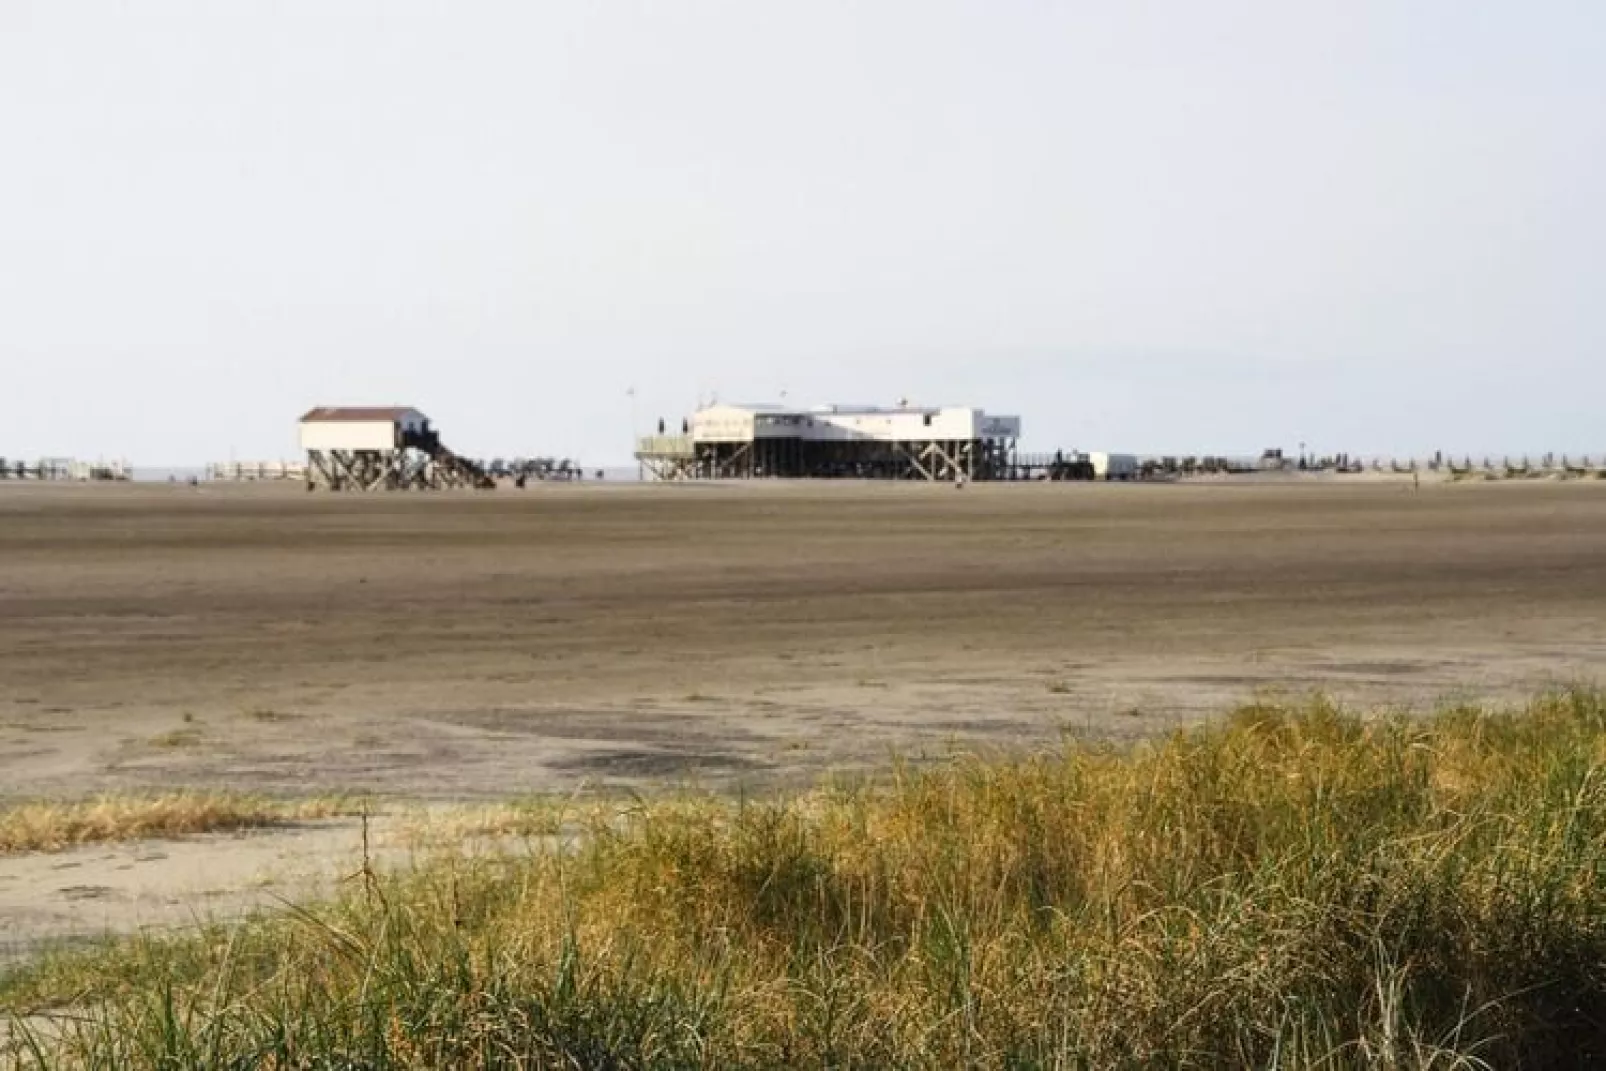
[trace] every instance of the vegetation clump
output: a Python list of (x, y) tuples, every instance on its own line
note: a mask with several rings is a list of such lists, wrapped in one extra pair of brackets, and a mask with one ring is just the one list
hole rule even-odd
[(580, 829), (565, 845), (478, 859), (445, 858), (405, 876), (371, 878), (340, 901), (180, 938), (142, 940), (36, 965), (14, 975), (0, 997), (20, 1017), (11, 1034), (22, 1066), (488, 1067), (1072, 1066), (1077, 1067), (1588, 1067), (1606, 1060), (1606, 696), (1578, 691), (1541, 697), (1517, 711), (1450, 710), (1429, 719), (1351, 717), (1326, 704), (1247, 707), (1216, 723), (1124, 749), (1072, 743), (1051, 754), (900, 769), (884, 782), (822, 788), (797, 798), (760, 802), (688, 797), (560, 813), (545, 828)]
[(216, 792), (180, 792), (158, 795), (107, 795), (87, 800), (65, 802), (35, 801), (0, 807), (0, 855), (33, 851), (56, 851), (86, 843), (172, 837), (281, 824), (289, 821), (328, 817), (350, 807), (332, 799), (278, 802), (251, 796)]

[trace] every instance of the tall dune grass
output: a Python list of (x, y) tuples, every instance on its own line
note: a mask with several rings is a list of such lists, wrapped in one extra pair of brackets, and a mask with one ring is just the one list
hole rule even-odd
[(409, 876), (376, 880), (339, 902), (180, 939), (146, 941), (36, 967), (3, 990), (17, 1013), (70, 1009), (73, 1017), (17, 1025), (22, 1066), (505, 1067), (1595, 1067), (1606, 1058), (1606, 697), (1580, 691), (1541, 697), (1519, 711), (1358, 720), (1326, 705), (1246, 707), (1218, 723), (1125, 750), (1079, 745), (1019, 760), (969, 760), (774, 802), (683, 798), (555, 816), (581, 832), (566, 850), (434, 863)]

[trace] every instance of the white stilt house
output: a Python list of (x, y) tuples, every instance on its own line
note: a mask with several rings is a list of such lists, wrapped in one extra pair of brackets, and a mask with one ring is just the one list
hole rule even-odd
[(411, 407), (318, 407), (307, 412), (300, 420), (300, 444), (307, 457), (307, 489), (359, 491), (491, 486), (482, 468), (446, 449), (424, 413)]
[(824, 478), (841, 477), (943, 481), (1004, 479), (1011, 469), (1021, 429), (1020, 417), (992, 415), (977, 407), (925, 407), (823, 406), (808, 410), (772, 405), (720, 404), (703, 408), (690, 417), (683, 436), (660, 435), (638, 442), (637, 457), (645, 469), (659, 479), (710, 478)]

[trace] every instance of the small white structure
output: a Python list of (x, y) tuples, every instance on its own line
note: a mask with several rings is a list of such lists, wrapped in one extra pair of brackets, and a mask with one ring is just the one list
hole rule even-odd
[(126, 482), (132, 479), (132, 469), (128, 462), (120, 460), (100, 460), (93, 462), (74, 460), (68, 463), (68, 478), (80, 482), (99, 482), (103, 481)]
[(1104, 452), (1090, 452), (1085, 457), (1091, 465), (1095, 479), (1121, 481), (1138, 479), (1141, 473), (1141, 461), (1136, 455)]
[(359, 490), (493, 486), (482, 467), (447, 450), (423, 413), (412, 407), (317, 407), (306, 413), (300, 420), (299, 439), (308, 459), (305, 472), (308, 489)]
[(340, 407), (319, 407), (311, 410), (302, 417), (300, 423), (300, 446), (305, 451), (353, 450), (362, 451), (381, 451), (401, 449), (406, 433), (422, 433), (428, 431), (430, 421), (422, 412), (409, 407), (380, 408)]

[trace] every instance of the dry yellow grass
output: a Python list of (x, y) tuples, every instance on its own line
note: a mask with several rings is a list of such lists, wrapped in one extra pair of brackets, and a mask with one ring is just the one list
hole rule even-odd
[(216, 831), (269, 826), (292, 821), (321, 818), (351, 811), (350, 802), (332, 798), (285, 802), (225, 793), (182, 792), (147, 796), (103, 796), (87, 800), (62, 802), (44, 801), (27, 802), (0, 809), (0, 854), (40, 851), (58, 851), (78, 844), (190, 835)]
[(462, 832), (579, 829), (578, 835), (539, 851), (443, 857), (410, 874), (374, 875), (336, 901), (169, 939), (143, 939), (59, 957), (0, 979), (0, 1008), (28, 1018), (13, 1027), (42, 1069), (230, 1066), (424, 1068), (839, 1066), (1485, 1068), (1603, 1066), (1606, 1036), (1606, 693), (1580, 691), (1538, 697), (1523, 711), (1450, 710), (1429, 719), (1349, 716), (1327, 704), (1250, 706), (1217, 723), (1123, 749), (1074, 743), (1045, 754), (897, 769), (891, 777), (763, 801), (701, 796), (541, 804), (447, 817)]
[(427, 856), (440, 851), (456, 855), (477, 843), (494, 846), (503, 841), (553, 837), (560, 835), (565, 829), (565, 818), (561, 799), (532, 799), (465, 805), (446, 808), (422, 807), (391, 812), (386, 844), (398, 844)]

